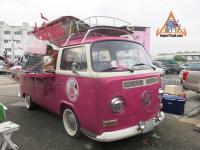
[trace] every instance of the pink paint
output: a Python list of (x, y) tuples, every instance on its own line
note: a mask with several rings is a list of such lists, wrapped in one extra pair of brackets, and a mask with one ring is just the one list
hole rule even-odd
[[(56, 73), (45, 73), (41, 74), (29, 73), (25, 74), (20, 77), (20, 88), (21, 94), (30, 95), (32, 98), (33, 102), (50, 111), (57, 114), (61, 114), (63, 106), (72, 108), (80, 124), (80, 127), (85, 134), (89, 136), (93, 136), (94, 139), (101, 141), (110, 141), (117, 140), (138, 134), (143, 132), (139, 125), (142, 120), (144, 122), (152, 119), (157, 120), (157, 125), (160, 121), (157, 116), (160, 112), (160, 101), (158, 97), (158, 93), (160, 86), (160, 77), (158, 74), (151, 71), (150, 72), (136, 73), (139, 71), (131, 72), (125, 72), (128, 74), (123, 76), (119, 74), (115, 75), (118, 72), (94, 72), (94, 70), (89, 70), (94, 73), (91, 76), (90, 71), (87, 76), (84, 76), (80, 73), (65, 72), (59, 73), (59, 67), (57, 67)], [(99, 41), (108, 41), (113, 40), (118, 41), (130, 41), (126, 39), (118, 37), (92, 37), (94, 38), (89, 38), (82, 43), (82, 39), (74, 40), (70, 43), (65, 43), (65, 45), (80, 45), (85, 43), (90, 44)], [(123, 101), (124, 109), (119, 113), (114, 113), (111, 109), (111, 100), (119, 96)], [(126, 88), (124, 82), (130, 82), (139, 81), (143, 81), (142, 85), (134, 87)], [(144, 99), (146, 100), (150, 100), (150, 105), (143, 105), (143, 96), (146, 91), (151, 92), (150, 99)], [(104, 122), (116, 120), (115, 124), (106, 126)], [(157, 79), (152, 83), (147, 84), (147, 79)], [(134, 128), (133, 134), (127, 131), (131, 128)], [(110, 76), (100, 77), (102, 74)], [(124, 69), (116, 69), (116, 71), (121, 71)], [(62, 58), (58, 56), (58, 60)], [(90, 51), (92, 50), (88, 49), (86, 50)], [(62, 50), (58, 52), (62, 53)], [(56, 65), (60, 67), (60, 64)]]
[[(135, 27), (134, 34), (133, 34), (137, 42), (138, 42), (143, 45), (148, 53), (150, 54), (150, 28), (148, 27)], [(132, 28), (134, 29), (134, 27)]]
[(61, 46), (63, 47), (68, 46), (77, 45), (81, 43), (82, 43), (82, 40), (84, 45), (84, 43), (93, 43), (97, 41), (112, 40), (117, 40), (130, 41), (125, 38), (114, 36), (105, 36), (97, 37), (99, 36), (95, 36), (93, 37), (89, 37), (87, 38), (83, 41), (83, 40), (82, 38), (70, 40), (69, 42), (67, 41)]

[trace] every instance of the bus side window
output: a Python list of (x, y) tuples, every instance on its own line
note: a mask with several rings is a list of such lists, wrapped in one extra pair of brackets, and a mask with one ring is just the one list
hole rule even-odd
[(64, 49), (63, 52), (60, 68), (62, 69), (60, 70), (72, 70), (72, 64), (75, 63), (77, 64), (77, 71), (86, 71), (87, 69), (87, 64), (86, 55), (85, 48), (81, 47), (76, 47), (72, 48)]

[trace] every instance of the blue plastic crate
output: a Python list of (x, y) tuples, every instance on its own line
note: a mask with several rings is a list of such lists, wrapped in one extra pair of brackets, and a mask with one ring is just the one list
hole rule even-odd
[(162, 101), (163, 106), (162, 111), (165, 111), (163, 112), (179, 115), (183, 115), (184, 113), (185, 102), (185, 98), (180, 96), (170, 95), (164, 95)]

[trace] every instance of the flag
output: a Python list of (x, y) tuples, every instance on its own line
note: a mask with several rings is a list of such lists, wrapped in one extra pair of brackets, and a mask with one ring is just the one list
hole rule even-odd
[(45, 18), (41, 12), (40, 14), (42, 19), (47, 21), (48, 23), (48, 19), (46, 17)]
[(34, 29), (36, 33), (39, 29), (37, 26), (37, 25), (36, 21), (35, 24)]
[(37, 24), (35, 21), (35, 25), (34, 28), (35, 34), (38, 39), (40, 39), (39, 27), (38, 29)]

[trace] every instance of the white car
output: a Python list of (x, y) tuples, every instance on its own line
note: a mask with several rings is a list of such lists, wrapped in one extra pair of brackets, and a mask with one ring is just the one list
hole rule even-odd
[(0, 72), (4, 67), (4, 62), (0, 60)]
[(155, 71), (159, 73), (160, 73), (161, 76), (164, 76), (165, 74), (165, 70), (161, 68), (155, 67), (156, 68)]
[(166, 67), (165, 69), (159, 61), (153, 61), (152, 63), (154, 67), (156, 72), (160, 73), (161, 77), (162, 76), (166, 75)]

